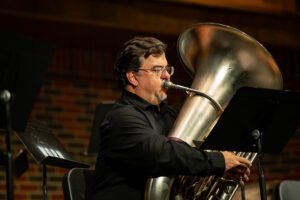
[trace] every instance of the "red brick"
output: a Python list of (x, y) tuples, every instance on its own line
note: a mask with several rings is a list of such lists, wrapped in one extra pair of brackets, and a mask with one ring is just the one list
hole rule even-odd
[(20, 190), (26, 190), (24, 191), (29, 190), (35, 191), (34, 190), (40, 189), (40, 187), (36, 185), (21, 185), (20, 188)]
[(20, 193), (14, 194), (14, 198), (17, 200), (25, 200), (29, 199), (27, 194), (23, 191), (23, 193)]

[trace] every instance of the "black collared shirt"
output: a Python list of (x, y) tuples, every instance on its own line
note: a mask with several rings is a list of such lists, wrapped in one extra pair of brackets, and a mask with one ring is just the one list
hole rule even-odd
[(96, 165), (96, 181), (94, 199), (117, 200), (121, 199), (140, 200), (144, 198), (144, 191), (146, 182), (149, 177), (176, 175), (199, 175), (222, 174), (224, 171), (224, 159), (222, 153), (210, 153), (199, 151), (183, 142), (171, 140), (166, 137), (170, 131), (178, 113), (175, 109), (164, 103), (160, 104), (160, 109), (156, 106), (151, 105), (137, 95), (124, 91), (122, 96), (115, 104), (104, 120), (101, 126), (101, 143)]

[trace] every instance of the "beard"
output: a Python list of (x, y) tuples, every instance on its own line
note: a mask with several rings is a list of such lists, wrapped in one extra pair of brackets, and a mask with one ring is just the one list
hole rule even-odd
[(166, 100), (167, 98), (167, 94), (165, 92), (161, 92), (157, 97), (160, 103)]

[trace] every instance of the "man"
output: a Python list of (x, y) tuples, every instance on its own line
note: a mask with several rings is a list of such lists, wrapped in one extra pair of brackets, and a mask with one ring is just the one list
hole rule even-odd
[(121, 97), (112, 108), (101, 125), (101, 143), (96, 165), (96, 178), (95, 191), (93, 199), (117, 200), (121, 199), (140, 200), (144, 198), (144, 191), (147, 179), (150, 177), (180, 175), (221, 175), (226, 172), (236, 169), (242, 181), (247, 181), (250, 172), (249, 168), (251, 163), (245, 159), (228, 152), (206, 152), (197, 150), (187, 144), (183, 141), (171, 139), (167, 137), (170, 130), (177, 115), (177, 111), (163, 102), (167, 98), (166, 89), (161, 87), (163, 80), (170, 81), (170, 78), (174, 71), (173, 67), (169, 66), (165, 54), (166, 46), (163, 42), (151, 37), (137, 37), (125, 43), (115, 63), (115, 71), (119, 81), (119, 85), (123, 92)]

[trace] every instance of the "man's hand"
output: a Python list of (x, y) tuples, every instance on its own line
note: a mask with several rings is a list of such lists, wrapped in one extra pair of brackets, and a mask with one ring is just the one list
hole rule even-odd
[(229, 176), (235, 180), (237, 180), (242, 184), (244, 184), (244, 182), (249, 180), (250, 172), (251, 162), (245, 158), (241, 157), (236, 155), (231, 152), (225, 152), (227, 151), (223, 152), (222, 152), (224, 157), (225, 163), (225, 171)]

